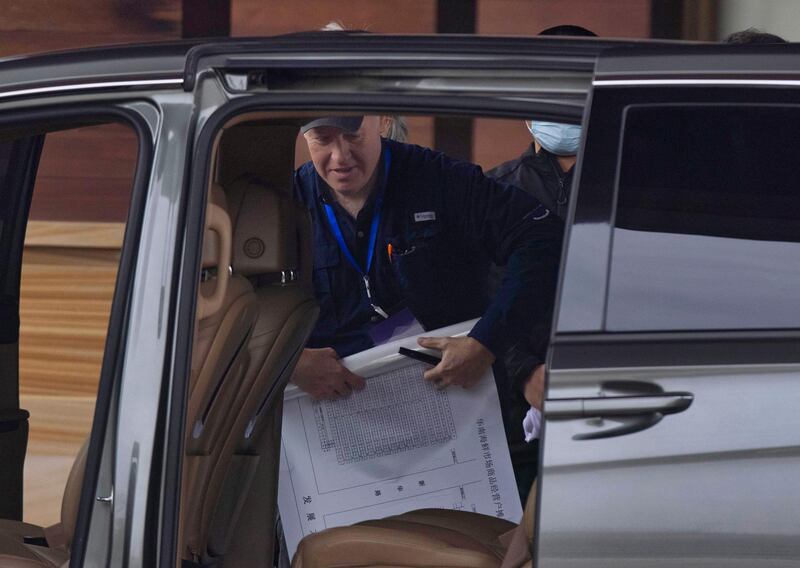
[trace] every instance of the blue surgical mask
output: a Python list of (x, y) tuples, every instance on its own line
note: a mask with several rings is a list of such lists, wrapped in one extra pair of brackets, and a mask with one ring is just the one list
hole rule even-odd
[(546, 150), (558, 156), (573, 156), (577, 154), (581, 136), (581, 127), (577, 125), (565, 124), (550, 122), (531, 121), (528, 125), (528, 129), (539, 144)]

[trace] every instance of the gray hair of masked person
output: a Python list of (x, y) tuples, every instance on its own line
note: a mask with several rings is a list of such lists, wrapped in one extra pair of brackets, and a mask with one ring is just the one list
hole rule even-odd
[[(382, 135), (388, 139), (403, 143), (407, 141), (408, 137), (408, 126), (404, 117), (397, 115), (385, 116), (388, 122)], [(337, 31), (348, 31), (339, 21), (331, 21), (319, 30), (328, 32)]]
[(753, 28), (752, 27), (744, 30), (732, 33), (723, 40), (723, 43), (730, 44), (774, 44), (789, 43), (779, 36)]

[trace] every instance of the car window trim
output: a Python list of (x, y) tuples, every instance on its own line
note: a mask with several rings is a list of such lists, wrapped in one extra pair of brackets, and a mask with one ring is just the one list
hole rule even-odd
[(645, 86), (791, 86), (795, 87), (800, 86), (800, 80), (780, 79), (735, 79), (713, 78), (706, 79), (690, 78), (684, 79), (597, 79), (592, 82), (593, 87)]
[(84, 561), (88, 532), (99, 473), (102, 449), (106, 435), (114, 388), (124, 356), (124, 343), (127, 336), (127, 325), (130, 295), (143, 217), (144, 207), (153, 155), (153, 143), (150, 130), (143, 118), (133, 111), (113, 104), (95, 104), (51, 107), (24, 111), (11, 111), (0, 116), (0, 130), (20, 125), (34, 132), (49, 121), (58, 121), (62, 126), (65, 121), (74, 122), (73, 128), (79, 128), (84, 122), (100, 120), (126, 124), (136, 133), (138, 145), (137, 163), (132, 186), (131, 203), (128, 214), (106, 337), (97, 396), (90, 435), (90, 440), (73, 541), (71, 547), (70, 566), (81, 566)]
[(172, 88), (181, 86), (184, 79), (178, 78), (175, 79), (139, 80), (95, 82), (87, 83), (77, 83), (62, 85), (56, 85), (7, 91), (0, 91), (0, 100), (17, 97), (52, 94), (64, 94), (74, 91), (82, 92), (89, 90), (98, 90), (128, 88), (142, 87), (153, 88)]
[(650, 332), (580, 334), (556, 336), (551, 346), (551, 369), (577, 369), (656, 366), (663, 367), (693, 365), (701, 366), (716, 365), (764, 365), (800, 363), (800, 350), (796, 349), (800, 341), (800, 330), (765, 330), (749, 331), (730, 331)]
[(531, 38), (507, 36), (483, 37), (460, 35), (432, 35), (412, 36), (353, 33), (310, 32), (266, 38), (204, 43), (191, 48), (187, 53), (184, 71), (184, 87), (188, 92), (194, 89), (197, 78), (202, 71), (231, 65), (240, 69), (243, 64), (256, 70), (275, 68), (329, 68), (333, 66), (344, 69), (407, 67), (412, 60), (415, 66), (453, 68), (519, 68), (593, 72), (596, 58), (600, 52), (610, 48), (628, 48), (641, 44), (642, 40), (627, 40), (603, 38)]

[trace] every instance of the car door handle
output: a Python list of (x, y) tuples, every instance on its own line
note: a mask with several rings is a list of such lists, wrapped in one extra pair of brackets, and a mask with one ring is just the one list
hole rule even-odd
[(679, 413), (689, 408), (693, 400), (693, 394), (686, 392), (675, 392), (655, 395), (642, 395), (610, 396), (583, 398), (547, 399), (545, 403), (545, 415), (547, 419), (556, 420), (563, 420), (598, 417), (632, 416), (644, 414), (659, 413), (663, 415)]
[(612, 437), (638, 432), (656, 425), (664, 416), (681, 412), (689, 408), (693, 401), (693, 394), (686, 392), (673, 392), (650, 395), (605, 396), (586, 398), (546, 399), (544, 406), (544, 414), (547, 420), (561, 420), (618, 418), (622, 423), (611, 428), (574, 435), (573, 440), (588, 440)]

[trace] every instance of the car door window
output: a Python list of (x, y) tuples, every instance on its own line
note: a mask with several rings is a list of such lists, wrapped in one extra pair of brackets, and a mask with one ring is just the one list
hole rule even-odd
[(625, 114), (622, 151), (608, 293), (606, 329), (612, 331), (748, 329), (799, 328), (800, 301), (796, 292), (800, 284), (800, 194), (795, 187), (800, 176), (795, 140), (800, 121), (800, 108), (794, 106), (758, 105), (629, 106)]
[[(3, 503), (19, 504), (3, 510), (2, 539), (14, 534), (21, 539), (11, 555), (19, 560), (46, 557), (59, 565), (69, 558), (82, 563), (88, 515), (79, 512), (89, 500), (84, 484), (93, 492), (98, 479), (99, 447), (108, 425), (112, 390), (118, 367), (120, 336), (124, 334), (133, 238), (126, 241), (121, 279), (116, 281), (127, 217), (139, 219), (142, 200), (142, 165), (149, 162), (146, 132), (134, 114), (121, 109), (95, 107), (35, 110), (24, 115), (7, 114), (2, 120), (0, 161), (5, 163), (0, 191), (0, 279), (3, 315), (0, 337), (0, 383), (3, 396)], [(138, 189), (136, 199), (132, 199), (134, 172)], [(89, 432), (97, 438), (89, 451)], [(11, 429), (9, 415), (18, 423)]]
[(91, 428), (110, 311), (138, 152), (136, 135), (130, 127), (117, 124), (107, 124), (47, 133), (35, 182), (23, 255), (20, 292), (20, 405), (30, 412), (30, 429), (25, 471), (24, 520), (43, 527), (61, 520), (61, 498), (76, 455), (86, 440)]

